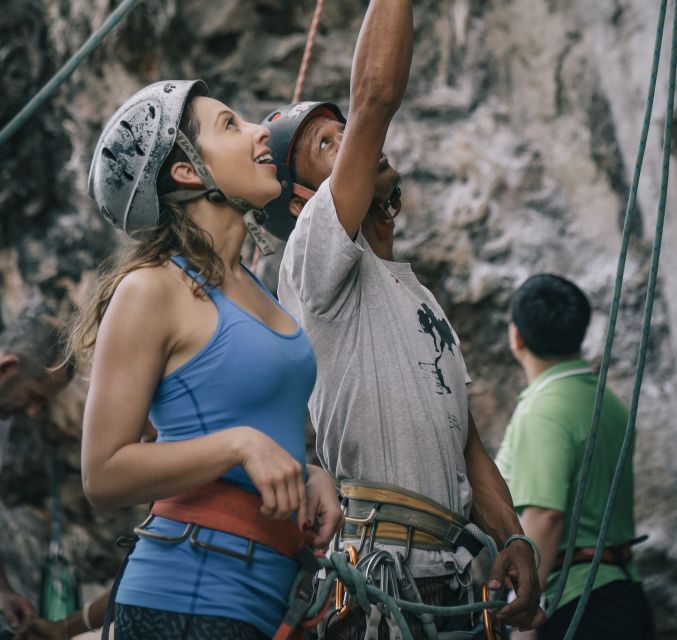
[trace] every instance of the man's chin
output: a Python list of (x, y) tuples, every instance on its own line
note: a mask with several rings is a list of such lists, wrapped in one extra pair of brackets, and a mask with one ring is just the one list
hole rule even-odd
[(389, 200), (399, 181), (400, 177), (397, 171), (389, 165), (378, 173), (375, 186), (375, 199), (383, 201)]

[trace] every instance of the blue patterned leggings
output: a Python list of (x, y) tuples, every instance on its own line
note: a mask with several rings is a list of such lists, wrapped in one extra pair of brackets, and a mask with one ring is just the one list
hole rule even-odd
[(130, 605), (117, 604), (115, 615), (115, 640), (265, 640), (267, 636), (248, 623), (224, 617), (185, 614)]

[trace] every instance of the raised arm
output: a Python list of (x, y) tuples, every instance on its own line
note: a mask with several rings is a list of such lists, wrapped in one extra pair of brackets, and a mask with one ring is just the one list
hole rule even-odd
[(330, 185), (339, 220), (352, 239), (358, 231), (372, 201), (379, 159), (390, 122), (399, 107), (407, 85), (412, 56), (413, 20), (411, 0), (371, 0), (357, 42), (352, 64), (349, 116), (340, 149), (330, 179)]

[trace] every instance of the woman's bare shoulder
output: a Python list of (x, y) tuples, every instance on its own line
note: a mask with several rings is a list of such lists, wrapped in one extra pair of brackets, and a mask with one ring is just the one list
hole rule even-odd
[(179, 269), (167, 263), (162, 265), (138, 268), (125, 275), (120, 281), (115, 291), (114, 298), (132, 299), (136, 302), (141, 302), (146, 298), (150, 304), (160, 304), (164, 306), (171, 303), (174, 297), (186, 288), (183, 282), (183, 274)]

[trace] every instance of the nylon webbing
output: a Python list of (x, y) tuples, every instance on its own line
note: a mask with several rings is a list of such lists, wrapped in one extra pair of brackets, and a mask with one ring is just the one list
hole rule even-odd
[[(652, 255), (636, 371), (629, 417), (621, 451), (614, 474), (592, 563), (588, 572), (587, 580), (564, 640), (573, 640), (575, 634), (586, 607), (602, 557), (605, 542), (624, 467), (632, 449), (640, 393), (647, 351), (655, 293), (665, 217), (669, 176), (677, 66), (677, 1), (673, 7), (671, 51), (663, 141), (661, 183)], [(663, 31), (665, 0), (661, 6), (661, 20), (659, 20), (659, 31)]]
[(626, 261), (635, 211), (639, 183), (653, 107), (667, 4), (667, 0), (661, 0), (659, 12), (651, 72), (641, 135), (626, 211), (611, 307), (609, 317), (604, 350), (600, 368), (590, 431), (584, 455), (579, 482), (574, 503), (568, 535), (568, 543), (562, 568), (555, 587), (555, 594), (546, 611), (548, 618), (554, 613), (561, 599), (572, 562), (575, 543), (586, 488), (589, 476), (600, 420), (602, 404), (615, 332)]
[(70, 76), (82, 63), (101, 43), (108, 34), (141, 0), (124, 0), (120, 5), (88, 39), (80, 48), (62, 67), (0, 132), (0, 148), (17, 131)]

